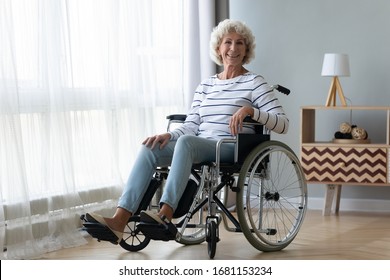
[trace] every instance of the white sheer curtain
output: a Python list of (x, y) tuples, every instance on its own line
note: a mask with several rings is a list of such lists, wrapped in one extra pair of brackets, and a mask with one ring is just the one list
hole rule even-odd
[(141, 141), (148, 135), (162, 131), (166, 128), (165, 115), (177, 112), (184, 112), (183, 77), (183, 5), (181, 0), (115, 0), (0, 0), (0, 224), (0, 248), (4, 249), (0, 258), (7, 259), (35, 258), (43, 253), (65, 247), (76, 246), (85, 242), (79, 227), (79, 215), (85, 211), (110, 209), (115, 206)]
[(228, 18), (229, 12), (229, 0), (185, 0), (184, 3), (184, 83), (185, 105), (189, 107), (193, 97), (194, 90), (200, 81), (216, 73), (217, 69), (217, 65), (210, 59), (209, 52), (209, 46), (210, 34), (213, 28), (223, 19)]

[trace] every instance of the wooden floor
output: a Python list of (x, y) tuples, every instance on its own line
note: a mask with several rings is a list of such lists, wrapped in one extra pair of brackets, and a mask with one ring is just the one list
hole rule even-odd
[[(303, 225), (298, 235), (290, 245), (282, 251), (269, 253), (260, 252), (252, 247), (247, 241), (242, 233), (226, 232), (221, 224), (220, 231), (221, 240), (217, 246), (217, 251), (214, 259), (219, 260), (239, 259), (246, 260), (348, 260), (390, 260), (390, 213), (372, 213), (342, 212), (338, 215), (322, 216), (322, 211), (308, 211)], [(173, 241), (168, 242), (152, 241), (144, 250), (137, 252), (129, 252), (108, 242), (98, 242), (91, 238), (87, 245), (75, 248), (61, 250), (43, 255), (41, 259), (72, 260), (174, 260), (204, 260), (209, 259), (207, 251), (207, 243), (190, 246), (184, 246)]]

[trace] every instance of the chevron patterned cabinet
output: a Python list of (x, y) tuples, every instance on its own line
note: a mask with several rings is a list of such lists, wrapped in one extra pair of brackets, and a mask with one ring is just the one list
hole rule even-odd
[[(328, 216), (332, 211), (332, 204), (335, 199), (335, 212), (338, 213), (340, 204), (341, 191), (342, 185), (386, 185), (390, 186), (390, 165), (389, 161), (390, 155), (390, 107), (379, 107), (345, 106), (339, 107), (311, 106), (301, 107), (301, 163), (308, 183), (319, 184), (325, 184), (327, 188), (324, 205), (323, 214)], [(385, 130), (385, 140), (372, 141), (347, 140), (338, 142), (333, 140), (330, 134), (329, 140), (321, 141), (317, 139), (316, 132), (326, 119), (322, 116), (316, 121), (316, 112), (320, 112), (323, 114), (336, 114), (341, 112), (341, 115), (358, 114), (372, 114), (373, 111), (382, 113), (377, 114), (384, 122), (386, 126)], [(340, 119), (340, 123), (344, 121), (344, 119)]]

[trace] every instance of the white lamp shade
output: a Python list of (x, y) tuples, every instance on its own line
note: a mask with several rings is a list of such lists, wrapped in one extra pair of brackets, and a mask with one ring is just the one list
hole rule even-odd
[(349, 59), (347, 54), (342, 54), (328, 53), (324, 55), (324, 58), (321, 76), (350, 76)]

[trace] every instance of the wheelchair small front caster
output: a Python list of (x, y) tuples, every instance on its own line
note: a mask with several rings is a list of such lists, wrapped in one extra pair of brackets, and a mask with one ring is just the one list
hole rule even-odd
[(122, 248), (128, 251), (134, 252), (139, 251), (143, 249), (149, 244), (150, 240), (150, 238), (146, 237), (137, 227), (140, 221), (140, 216), (132, 216), (129, 220), (127, 225), (126, 226), (124, 234), (122, 239), (119, 244)]
[(213, 259), (215, 255), (216, 251), (217, 243), (219, 240), (219, 238), (217, 232), (217, 223), (213, 220), (211, 221), (209, 221), (206, 226), (207, 226), (206, 240), (208, 244), (208, 254), (210, 259)]

